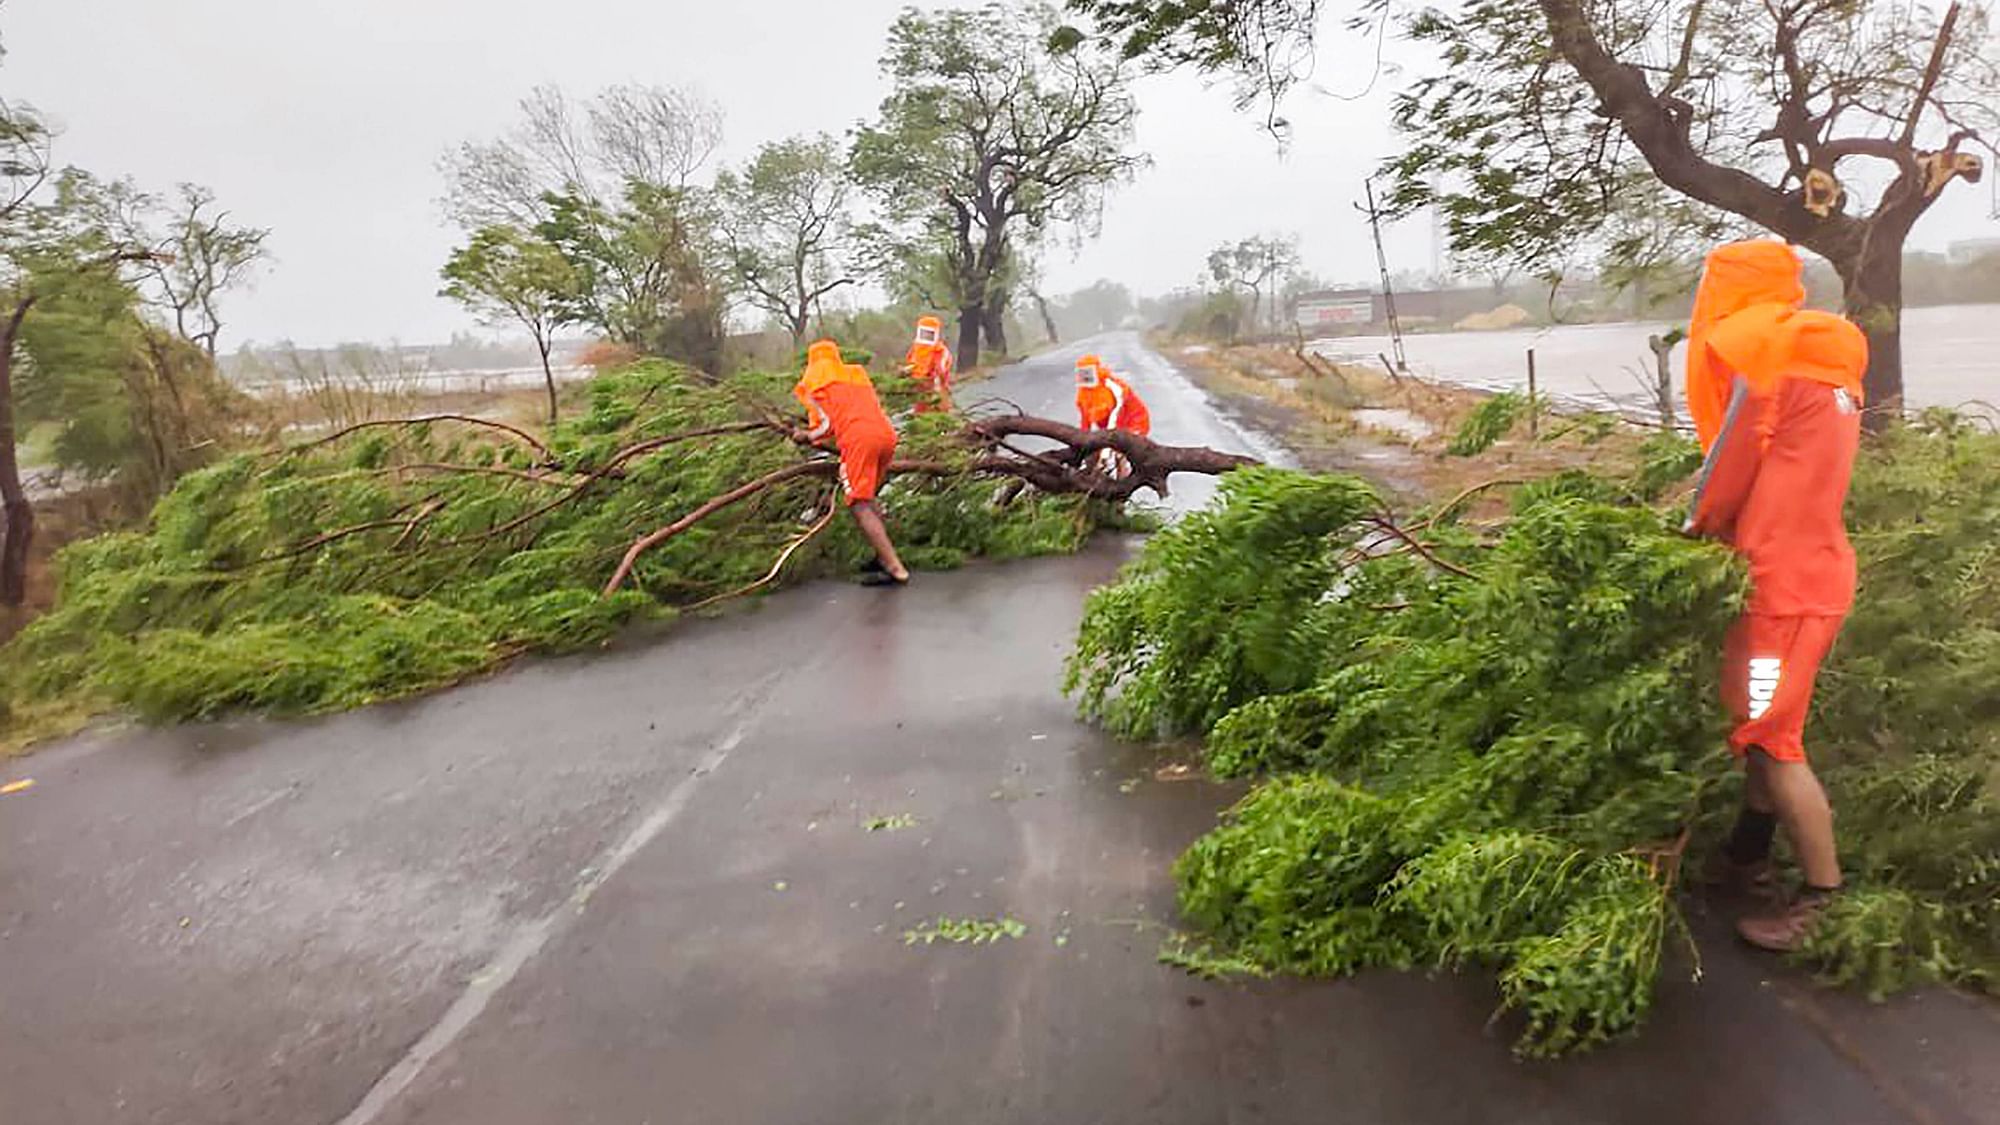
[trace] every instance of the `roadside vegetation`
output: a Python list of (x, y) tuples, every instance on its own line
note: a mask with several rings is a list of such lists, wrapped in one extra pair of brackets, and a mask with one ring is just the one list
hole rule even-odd
[[(1662, 966), (1699, 965), (1679, 904), (1691, 869), (1717, 841), (1739, 796), (1713, 691), (1723, 634), (1740, 604), (1745, 581), (1731, 553), (1677, 533), (1694, 449), (1676, 436), (1644, 438), (1637, 464), (1562, 471), (1439, 495), (1399, 512), (1360, 478), (1253, 468), (1226, 477), (1221, 505), (1156, 535), (1120, 582), (1091, 598), (1068, 675), (1085, 713), (1127, 737), (1200, 734), (1215, 774), (1258, 778), (1259, 785), (1177, 864), (1184, 914), (1222, 954), (1262, 969), (1320, 974), (1482, 965), (1499, 971), (1503, 1007), (1521, 1013), (1520, 1051), (1556, 1055), (1631, 1032), (1645, 1019)], [(1852, 886), (1802, 959), (1827, 978), (1878, 994), (1923, 982), (1993, 985), (2000, 962), (2000, 777), (2000, 605), (1989, 595), (2000, 575), (2000, 436), (1949, 414), (1934, 414), (1875, 439), (1858, 473), (1850, 509), (1865, 591), (1823, 679), (1810, 742), (1837, 807)]]

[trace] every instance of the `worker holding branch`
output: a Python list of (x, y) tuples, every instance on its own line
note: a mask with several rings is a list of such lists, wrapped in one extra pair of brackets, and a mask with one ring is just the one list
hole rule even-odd
[(897, 447), (897, 435), (864, 368), (843, 362), (837, 343), (824, 338), (809, 345), (807, 365), (793, 392), (807, 413), (808, 429), (804, 436), (814, 444), (837, 449), (840, 462), (839, 480), (849, 511), (878, 558), (867, 567), (865, 583), (906, 585), (910, 576), (889, 537), (878, 505), (878, 492), (885, 481)]
[(938, 317), (926, 315), (919, 319), (915, 337), (905, 356), (903, 368), (904, 374), (924, 384), (932, 397), (919, 403), (916, 407), (918, 413), (949, 412), (952, 408), (951, 386), (955, 367), (955, 357), (943, 339), (943, 324)]
[(1843, 883), (1829, 801), (1807, 758), (1803, 737), (1817, 674), (1854, 602), (1857, 563), (1844, 526), (1843, 508), (1859, 443), (1862, 381), (1869, 354), (1863, 332), (1836, 314), (1798, 308), (1804, 297), (1797, 256), (1780, 242), (1748, 242), (1721, 246), (1708, 260), (1691, 325), (1687, 396), (1706, 458), (1687, 530), (1727, 543), (1748, 560), (1752, 584), (1750, 600), (1727, 640), (1722, 694), (1736, 724), (1728, 742), (1747, 770), (1744, 806), (1719, 861), (1722, 875), (1742, 888), (1769, 882), (1772, 839), (1781, 825), (1803, 871), (1804, 885), (1786, 904), (1738, 922), (1742, 938), (1761, 948), (1788, 953), (1802, 946)]
[[(1112, 374), (1096, 354), (1086, 354), (1078, 359), (1075, 369), (1077, 406), (1082, 430), (1091, 431), (1118, 429), (1144, 436), (1150, 434), (1150, 416), (1143, 402), (1128, 382)], [(1122, 476), (1127, 467), (1116, 451), (1106, 450), (1103, 455), (1103, 469), (1114, 476)]]

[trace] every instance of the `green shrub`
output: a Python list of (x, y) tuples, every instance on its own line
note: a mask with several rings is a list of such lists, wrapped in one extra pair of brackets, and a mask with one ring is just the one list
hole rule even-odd
[[(1499, 970), (1503, 1005), (1524, 1015), (1523, 1053), (1564, 1053), (1629, 1032), (1646, 1017), (1668, 934), (1685, 933), (1677, 906), (1677, 873), (1726, 823), (1739, 793), (1715, 690), (1722, 640), (1745, 592), (1741, 566), (1728, 550), (1679, 535), (1680, 514), (1645, 506), (1693, 464), (1684, 441), (1661, 439), (1631, 480), (1564, 473), (1518, 490), (1511, 517), (1476, 528), (1414, 516), (1406, 525), (1424, 552), (1380, 531), (1378, 503), (1359, 482), (1258, 469), (1231, 476), (1217, 510), (1156, 535), (1119, 583), (1091, 597), (1068, 672), (1083, 711), (1124, 734), (1203, 733), (1213, 770), (1265, 778), (1177, 866), (1183, 911), (1223, 956), (1294, 972), (1343, 973), (1366, 967), (1484, 964)], [(1881, 992), (1923, 982), (1992, 983), (2000, 952), (2000, 642), (2000, 437), (1935, 417), (1874, 441), (1858, 467), (1849, 513), (1862, 568), (1862, 595), (1825, 673), (1810, 742), (1839, 814), (1844, 860), (1853, 882), (1802, 957), (1830, 980)]]

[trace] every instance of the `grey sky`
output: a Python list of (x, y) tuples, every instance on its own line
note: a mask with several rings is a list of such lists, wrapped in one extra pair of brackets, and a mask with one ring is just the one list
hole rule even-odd
[[(270, 227), (276, 262), (230, 307), (228, 347), (246, 338), (318, 344), (357, 339), (437, 341), (472, 323), (436, 293), (436, 272), (453, 239), (437, 212), (437, 156), (456, 141), (499, 133), (513, 121), (517, 98), (542, 82), (585, 94), (617, 82), (695, 84), (725, 107), (726, 159), (736, 161), (764, 141), (811, 130), (841, 132), (872, 112), (885, 90), (875, 63), (900, 0), (761, 0), (740, 4), (675, 0), (160, 0), (7, 0), (0, 22), (7, 53), (0, 83), (61, 121), (60, 160), (161, 190), (182, 179), (210, 185), (242, 221)], [(1046, 263), (1047, 289), (1060, 293), (1105, 276), (1154, 292), (1194, 281), (1208, 249), (1224, 240), (1269, 230), (1300, 233), (1308, 269), (1340, 279), (1371, 276), (1373, 256), (1353, 210), (1363, 174), (1394, 142), (1385, 118), (1390, 76), (1359, 102), (1302, 93), (1288, 109), (1297, 141), (1282, 159), (1251, 116), (1234, 112), (1227, 92), (1179, 74), (1142, 83), (1140, 143), (1156, 164), (1111, 200), (1102, 236), (1073, 255), (1061, 249)], [(1956, 186), (1916, 233), (1919, 247), (1998, 232), (1987, 188)], [(1337, 93), (1367, 86), (1374, 50), (1331, 27), (1316, 79)], [(1430, 268), (1430, 226), (1418, 220), (1391, 234), (1397, 267)]]

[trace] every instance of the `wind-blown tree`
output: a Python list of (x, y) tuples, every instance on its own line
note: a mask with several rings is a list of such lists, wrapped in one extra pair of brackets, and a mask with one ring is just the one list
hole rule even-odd
[(949, 291), (943, 295), (959, 313), (959, 360), (967, 366), (977, 363), (983, 339), (1004, 351), (1004, 317), (1013, 286), (1014, 255), (1057, 226), (1085, 232), (1095, 227), (1106, 190), (1134, 174), (1145, 158), (1131, 150), (1136, 114), (1127, 72), (1114, 53), (1060, 31), (1055, 10), (1045, 5), (1007, 6), (993, 3), (977, 9), (927, 12), (907, 8), (893, 24), (882, 65), (895, 84), (876, 122), (858, 130), (851, 159), (856, 175), (877, 199), (890, 229), (904, 248), (894, 259), (941, 255)]
[(713, 214), (690, 190), (632, 181), (621, 202), (610, 206), (576, 194), (553, 196), (554, 215), (536, 227), (534, 234), (556, 249), (577, 279), (562, 314), (567, 320), (596, 328), (612, 341), (647, 353), (680, 360), (711, 374), (719, 373), (728, 297), (723, 261), (725, 252), (717, 239)]
[(557, 87), (536, 87), (519, 103), (520, 123), (495, 140), (465, 142), (446, 154), (439, 164), (447, 185), (442, 203), (446, 214), (468, 232), (502, 224), (529, 229), (554, 217), (557, 198), (572, 195), (613, 207), (634, 182), (661, 188), (689, 189), (721, 143), (721, 112), (714, 104), (693, 90), (658, 87), (613, 86), (581, 106)]
[[(241, 396), (221, 379), (211, 356), (223, 287), (240, 277), (261, 251), (262, 232), (248, 232), (255, 254), (225, 269), (179, 268), (166, 257), (192, 241), (182, 213), (155, 208), (153, 199), (124, 181), (106, 183), (73, 168), (52, 176), (50, 197), (28, 200), (9, 218), (0, 244), (7, 318), (0, 332), (0, 490), (9, 500), (4, 542), (0, 542), (0, 604), (18, 605), (25, 593), (25, 567), (34, 524), (12, 454), (17, 422), (52, 424), (56, 463), (95, 481), (117, 481), (131, 503), (151, 502), (185, 472), (206, 462), (218, 445), (242, 432)], [(232, 237), (238, 232), (222, 217), (195, 216), (202, 230)]]
[(456, 250), (440, 272), (445, 284), (441, 294), (463, 305), (490, 325), (518, 325), (531, 333), (544, 375), (550, 425), (558, 419), (558, 397), (550, 359), (555, 333), (570, 322), (577, 290), (577, 275), (555, 245), (510, 226), (493, 226), (476, 232), (466, 246)]
[[(1621, 213), (1647, 199), (1644, 184), (1655, 179), (1691, 203), (1685, 230), (1698, 238), (1733, 215), (1826, 257), (1842, 279), (1845, 311), (1870, 337), (1869, 399), (1886, 413), (1900, 405), (1903, 383), (1900, 337), (1903, 245), (1912, 228), (1954, 179), (1979, 180), (1984, 163), (1976, 153), (2000, 122), (2000, 77), (1983, 5), (1866, 4), (1845, 0), (1604, 0), (1474, 0), (1454, 10), (1420, 9), (1405, 17), (1405, 34), (1439, 51), (1443, 66), (1399, 95), (1394, 114), (1412, 145), (1391, 163), (1393, 209), (1440, 208), (1457, 251), (1474, 259), (1513, 259), (1544, 272), (1586, 250), (1614, 268), (1637, 247), (1618, 236)], [(1121, 41), (1126, 54), (1236, 73), (1254, 93), (1283, 94), (1311, 44), (1321, 0), (1249, 0), (1224, 7), (1159, 0), (1071, 0)]]
[(852, 186), (838, 141), (823, 134), (815, 137), (797, 137), (765, 145), (739, 173), (725, 173), (717, 182), (721, 222), (738, 285), (746, 302), (778, 319), (791, 335), (795, 347), (803, 343), (812, 316), (828, 292), (853, 282), (841, 266), (852, 235), (849, 205)]
[(24, 601), (28, 550), (32, 539), (34, 515), (21, 478), (18, 463), (13, 368), (21, 327), (37, 300), (22, 259), (31, 237), (30, 202), (47, 180), (52, 166), (50, 129), (35, 108), (0, 98), (0, 271), (0, 290), (5, 292), (0, 304), (0, 605), (15, 606)]
[[(1210, 253), (1207, 260), (1209, 275), (1214, 281), (1228, 289), (1247, 288), (1252, 298), (1250, 323), (1255, 326), (1268, 322), (1262, 315), (1266, 290), (1285, 274), (1297, 267), (1299, 259), (1297, 236), (1266, 235), (1253, 237), (1219, 247)], [(1271, 288), (1270, 319), (1274, 319), (1278, 302), (1276, 290)]]
[(214, 191), (192, 183), (181, 183), (170, 200), (143, 191), (129, 181), (96, 182), (84, 177), (74, 183), (77, 200), (98, 212), (92, 220), (123, 244), (149, 252), (132, 263), (134, 275), (149, 302), (179, 337), (200, 347), (212, 364), (223, 327), (220, 300), (228, 290), (247, 280), (267, 256), (268, 229), (236, 225), (227, 211), (219, 209)]
[(560, 254), (577, 283), (561, 316), (601, 332), (614, 342), (683, 361), (713, 373), (719, 365), (727, 298), (726, 267), (709, 192), (693, 182), (720, 142), (720, 115), (710, 102), (686, 90), (619, 86), (579, 106), (555, 88), (540, 87), (521, 103), (521, 124), (497, 141), (465, 143), (444, 157), (445, 212), (471, 236), (496, 227), (512, 228), (521, 239), (539, 239)]

